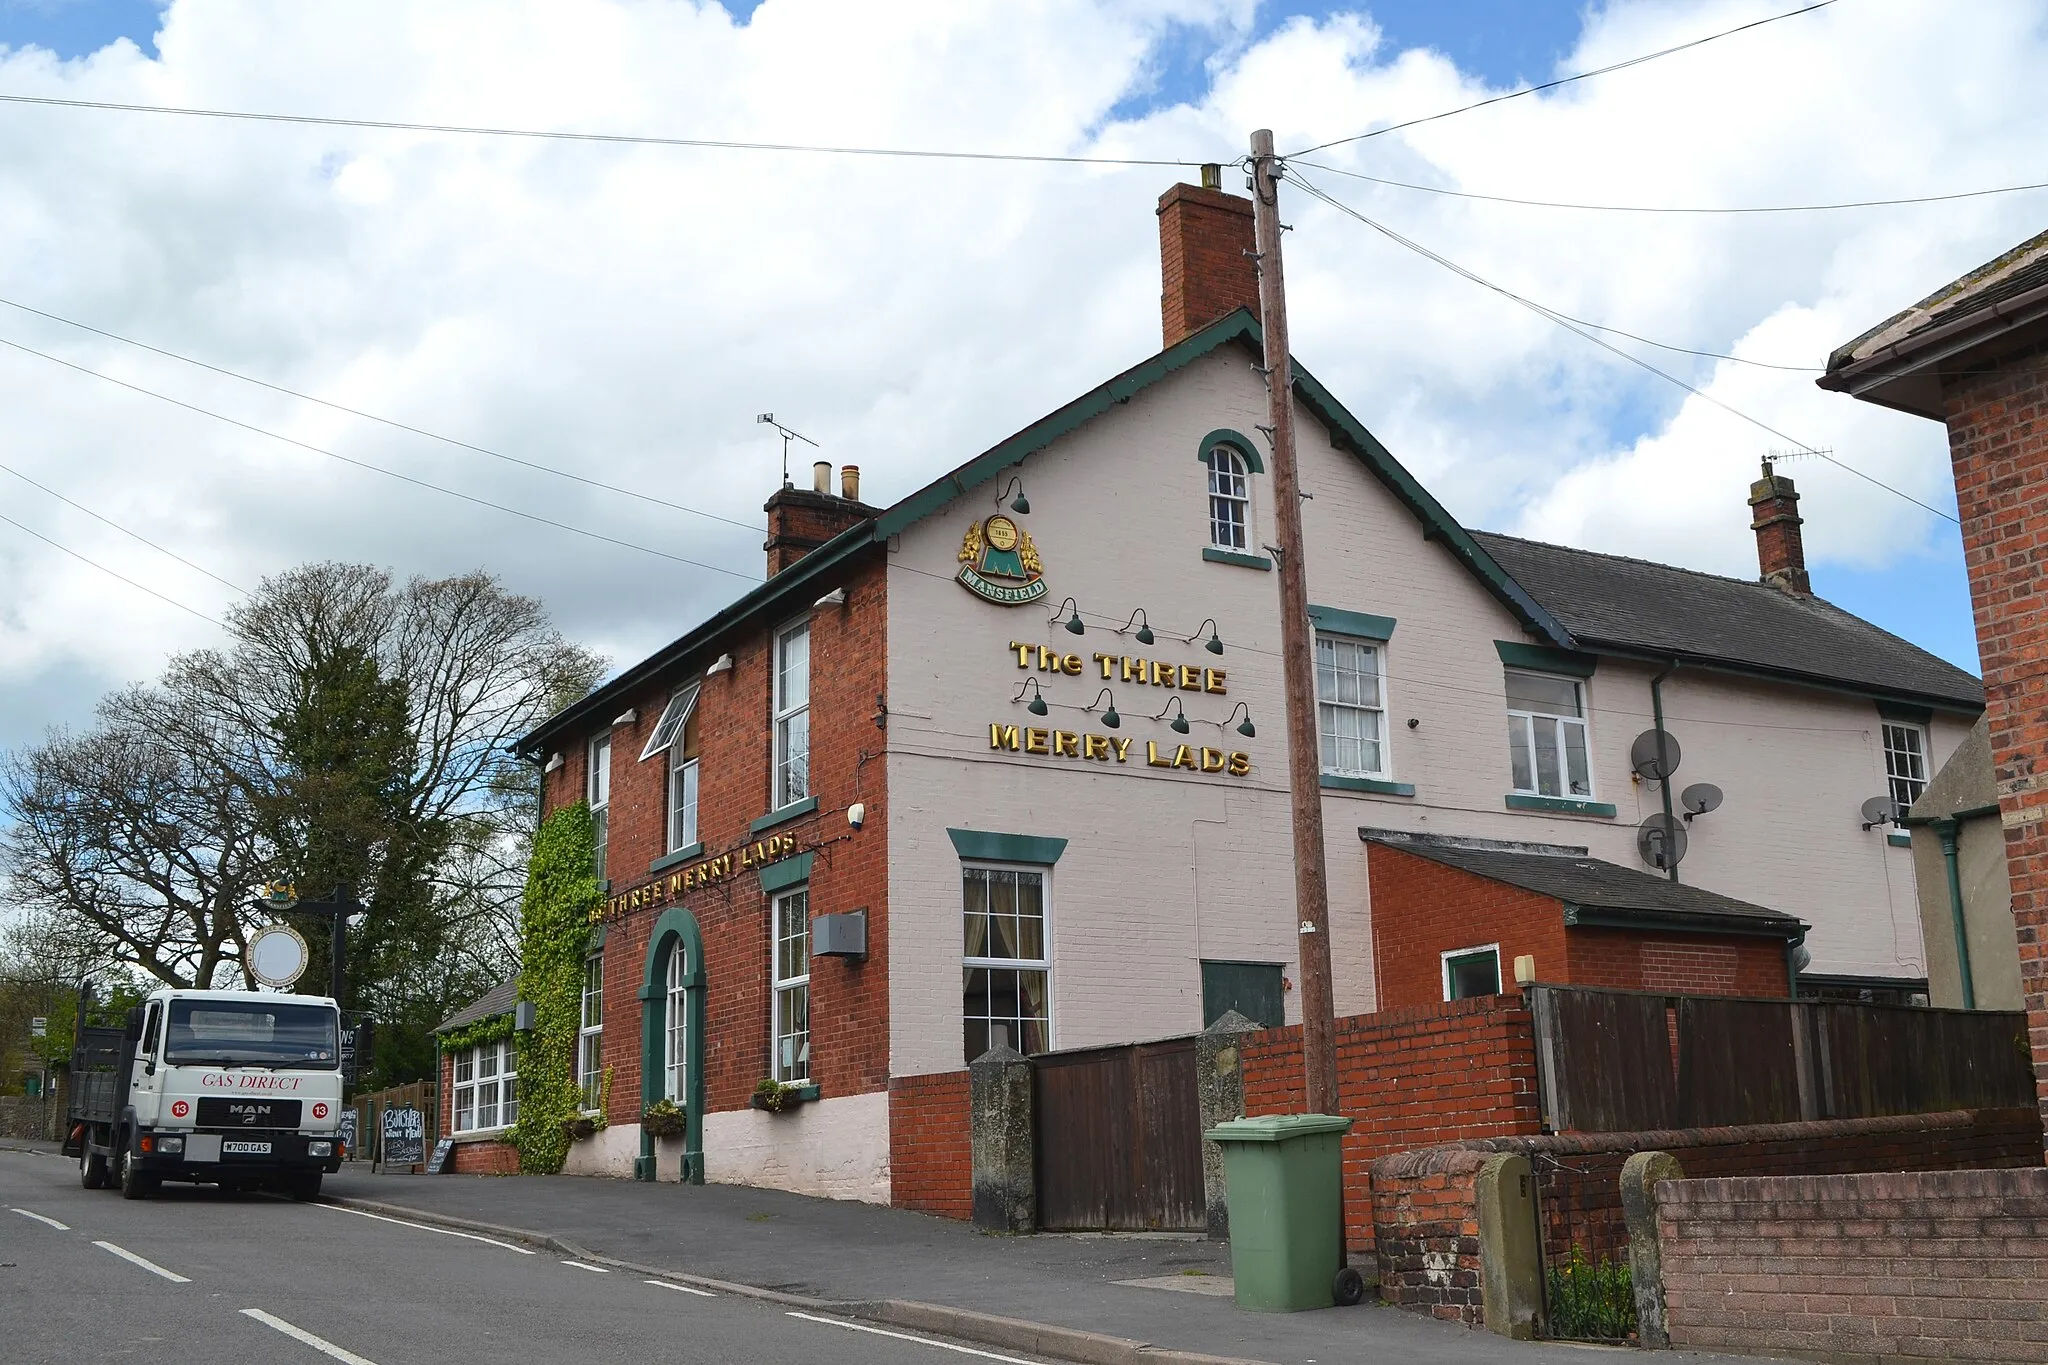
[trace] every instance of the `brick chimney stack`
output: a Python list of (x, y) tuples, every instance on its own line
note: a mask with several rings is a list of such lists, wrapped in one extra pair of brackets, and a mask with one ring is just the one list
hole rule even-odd
[(830, 492), (832, 467), (827, 461), (814, 464), (814, 488), (806, 490), (787, 485), (777, 490), (763, 506), (768, 518), (768, 538), (764, 544), (768, 559), (767, 572), (772, 578), (850, 527), (879, 514), (880, 509), (858, 502), (859, 479), (858, 466), (847, 466), (842, 476), (843, 497)]
[(1202, 186), (1176, 184), (1160, 197), (1158, 205), (1162, 274), (1163, 345), (1168, 348), (1242, 306), (1257, 314), (1259, 303), (1252, 201), (1220, 190), (1220, 166), (1202, 166)]
[(1753, 510), (1752, 529), (1756, 536), (1761, 580), (1795, 596), (1808, 596), (1812, 592), (1803, 552), (1801, 527), (1803, 519), (1797, 512), (1799, 497), (1792, 479), (1776, 475), (1768, 458), (1762, 464), (1762, 477), (1751, 485), (1748, 504)]

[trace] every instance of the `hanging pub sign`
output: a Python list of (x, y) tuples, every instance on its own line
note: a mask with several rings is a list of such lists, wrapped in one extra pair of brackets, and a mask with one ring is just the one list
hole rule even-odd
[(1008, 516), (999, 513), (969, 525), (957, 558), (962, 565), (956, 580), (979, 597), (999, 605), (1012, 606), (1034, 602), (1046, 596), (1048, 589), (1042, 578), (1042, 563), (1030, 534)]

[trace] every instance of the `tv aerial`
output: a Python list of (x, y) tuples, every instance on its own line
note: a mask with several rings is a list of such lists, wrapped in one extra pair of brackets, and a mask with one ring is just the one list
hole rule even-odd
[(1694, 818), (1717, 809), (1724, 801), (1724, 792), (1714, 784), (1701, 782), (1689, 785), (1679, 794), (1679, 801), (1684, 810), (1683, 820), (1689, 825)]
[(795, 440), (802, 441), (816, 448), (821, 448), (819, 443), (777, 422), (773, 412), (757, 414), (757, 423), (770, 425), (775, 428), (782, 437), (783, 449), (783, 487), (790, 487), (789, 468), (790, 441)]
[(1637, 842), (1639, 853), (1645, 863), (1661, 872), (1669, 872), (1677, 866), (1687, 852), (1688, 836), (1685, 824), (1672, 816), (1658, 813), (1645, 818), (1638, 827)]
[(1630, 760), (1633, 771), (1646, 780), (1666, 781), (1680, 767), (1681, 749), (1676, 737), (1665, 730), (1653, 728), (1638, 735), (1631, 745)]

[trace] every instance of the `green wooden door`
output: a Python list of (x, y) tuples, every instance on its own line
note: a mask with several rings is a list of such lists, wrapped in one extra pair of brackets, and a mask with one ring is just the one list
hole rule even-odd
[(1277, 1026), (1284, 1022), (1282, 995), (1283, 972), (1281, 964), (1203, 960), (1201, 964), (1204, 1027), (1211, 1025), (1227, 1011), (1234, 1010), (1263, 1027)]

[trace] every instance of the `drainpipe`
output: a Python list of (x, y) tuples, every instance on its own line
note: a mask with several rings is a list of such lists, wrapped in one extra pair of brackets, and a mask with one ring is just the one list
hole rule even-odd
[[(1653, 704), (1653, 721), (1658, 737), (1658, 754), (1661, 767), (1666, 755), (1664, 740), (1665, 727), (1661, 693), (1661, 687), (1664, 681), (1679, 669), (1680, 661), (1674, 658), (1665, 669), (1653, 677), (1650, 684)], [(1667, 766), (1667, 775), (1659, 779), (1663, 811), (1668, 831), (1675, 821)], [(1677, 860), (1673, 858), (1666, 870), (1667, 878), (1675, 884), (1678, 880)]]
[(1935, 821), (1932, 826), (1938, 838), (1944, 862), (1960, 977), (1962, 1000), (1964, 1009), (1975, 1009), (1973, 978), (1966, 932), (1964, 903), (1959, 872), (1959, 820), (1950, 818)]

